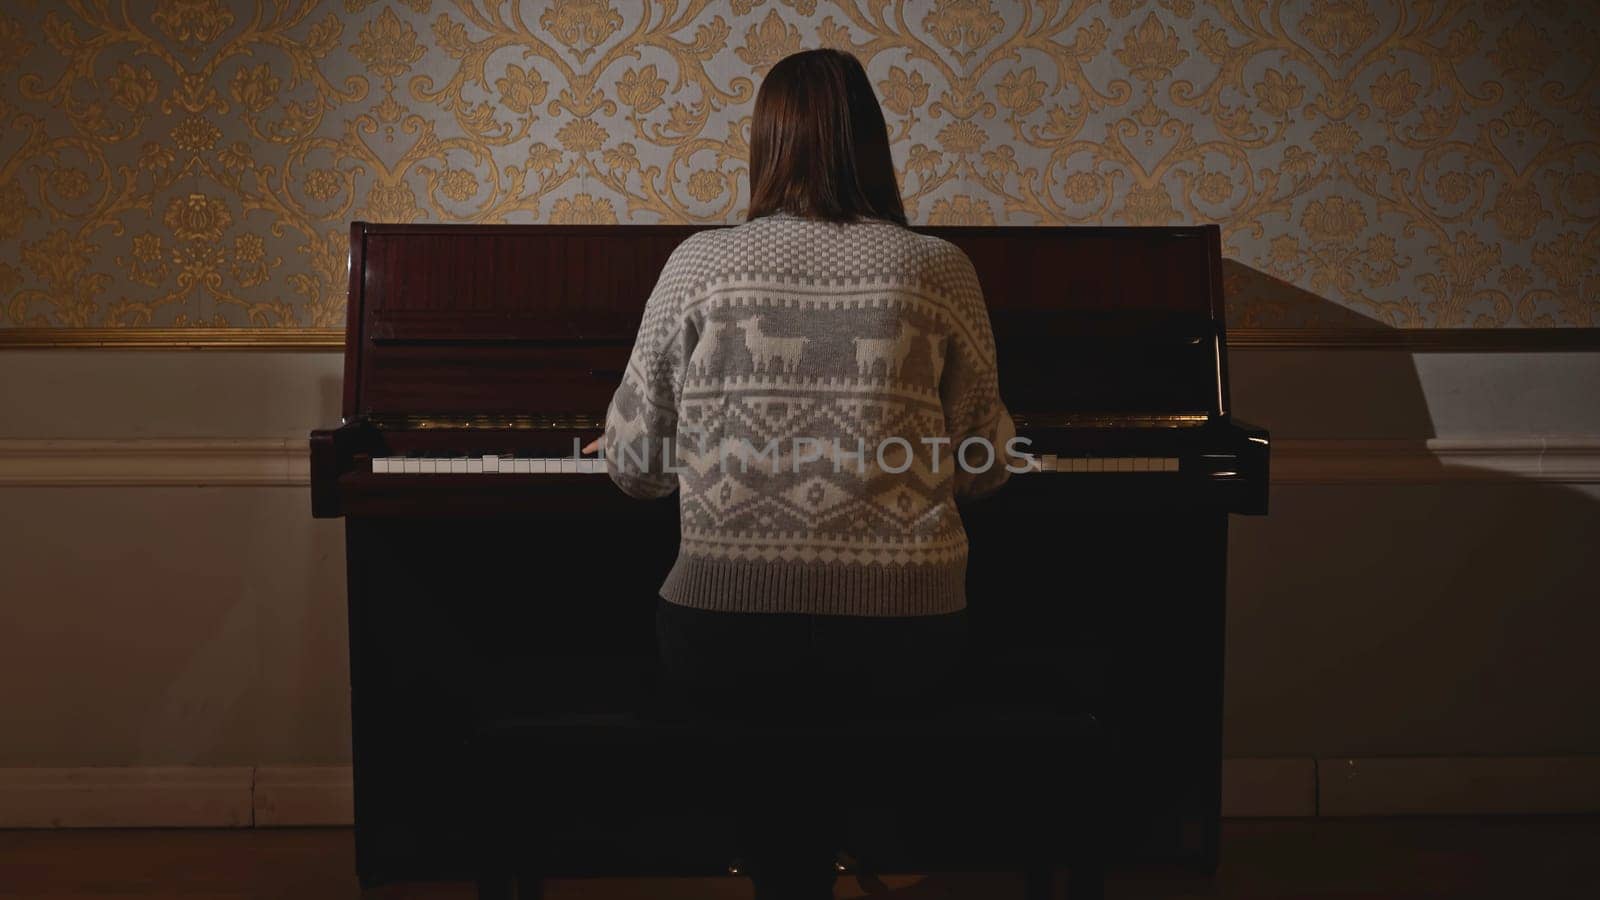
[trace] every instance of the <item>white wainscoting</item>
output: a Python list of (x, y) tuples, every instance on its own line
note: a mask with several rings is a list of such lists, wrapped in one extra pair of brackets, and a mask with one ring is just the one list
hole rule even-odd
[[(50, 487), (75, 486), (304, 486), (309, 482), (308, 441), (288, 438), (189, 438), (181, 439), (0, 439), (0, 485)], [(1600, 483), (1600, 436), (1530, 437), (1508, 438), (1439, 438), (1424, 440), (1278, 440), (1272, 445), (1271, 482), (1277, 484), (1420, 483), (1517, 480), (1565, 483)]]
[[(1600, 812), (1600, 756), (1420, 756), (1316, 759), (1312, 756), (1228, 759), (1224, 765), (1224, 814), (1233, 817), (1447, 814), (1527, 814)], [(347, 766), (260, 766), (230, 767), (0, 768), (0, 827), (232, 827), (348, 824), (352, 819), (351, 774)], [(304, 489), (309, 479), (307, 442), (301, 438), (106, 439), (0, 439), (0, 485), (16, 488), (188, 487), (282, 487)], [(1600, 483), (1600, 435), (1418, 440), (1278, 440), (1273, 445), (1272, 479), (1275, 484)]]

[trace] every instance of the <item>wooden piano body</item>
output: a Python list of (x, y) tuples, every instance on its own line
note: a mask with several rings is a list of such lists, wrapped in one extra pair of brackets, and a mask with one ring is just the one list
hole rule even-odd
[[(354, 225), (342, 426), (312, 433), (313, 513), (346, 518), (358, 867), (363, 882), (470, 876), (473, 765), (466, 737), (496, 717), (553, 710), (606, 710), (639, 695), (654, 671), (653, 602), (677, 549), (676, 500), (630, 501), (601, 474), (559, 470), (578, 440), (594, 437), (631, 346), (643, 305), (668, 254), (694, 227)], [(1117, 859), (1215, 866), (1219, 807), (1227, 515), (1266, 512), (1267, 434), (1233, 419), (1229, 407), (1218, 229), (1204, 228), (931, 228), (969, 253), (983, 283), (1000, 356), (1001, 393), (1051, 471), (1016, 476), (997, 496), (962, 508), (972, 547), (968, 580), (975, 667), (994, 691), (1079, 702), (1118, 734), (1116, 761), (1103, 776), (1118, 813), (1106, 827)], [(651, 823), (632, 846), (607, 845), (617, 870), (720, 871), (731, 853), (720, 836)], [(607, 780), (615, 771), (533, 772), (535, 778)], [(374, 472), (373, 459), (409, 458), (413, 469)], [(972, 861), (945, 857), (927, 866), (961, 868)]]

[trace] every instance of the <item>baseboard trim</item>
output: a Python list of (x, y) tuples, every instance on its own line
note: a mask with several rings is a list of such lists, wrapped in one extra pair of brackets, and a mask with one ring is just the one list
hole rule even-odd
[(1318, 760), (1318, 810), (1320, 816), (1491, 815), (1498, 814), (1576, 814), (1600, 812), (1600, 756), (1565, 756), (1553, 757), (1413, 757)]
[(253, 824), (251, 800), (254, 771), (251, 767), (110, 767), (102, 768), (24, 768), (0, 769), (0, 828), (161, 827), (248, 827)]
[[(1600, 811), (1600, 755), (1535, 757), (1231, 758), (1223, 762), (1222, 815), (1229, 818), (1448, 815), (1592, 814)], [(352, 769), (348, 766), (0, 768), (0, 828), (349, 826), (353, 820)]]
[[(39, 487), (134, 486), (167, 487), (244, 486), (305, 487), (309, 481), (309, 444), (301, 438), (195, 438), (110, 440), (0, 439), (0, 486)], [(1600, 435), (1567, 437), (1439, 438), (1424, 440), (1280, 440), (1273, 442), (1272, 484), (1363, 484), (1533, 481), (1571, 484), (1600, 482)]]
[(1273, 817), (1312, 817), (1317, 815), (1317, 761), (1309, 756), (1283, 758), (1232, 758), (1224, 760), (1222, 772), (1222, 815), (1231, 818)]
[(349, 825), (353, 820), (353, 783), (351, 766), (263, 766), (256, 769), (252, 807), (254, 824), (259, 827), (294, 826), (332, 826)]

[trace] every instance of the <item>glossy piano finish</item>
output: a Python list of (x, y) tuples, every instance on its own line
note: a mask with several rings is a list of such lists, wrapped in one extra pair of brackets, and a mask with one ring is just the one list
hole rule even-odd
[[(631, 347), (645, 300), (673, 247), (699, 228), (688, 226), (382, 226), (352, 225), (352, 266), (343, 409), (344, 419), (389, 415), (602, 414)], [(1174, 412), (1226, 416), (1226, 363), (1217, 228), (923, 228), (960, 246), (972, 258), (990, 306), (1007, 402), (1019, 413), (1061, 411), (1119, 414)]]
[[(676, 552), (676, 500), (635, 502), (596, 474), (374, 473), (372, 459), (407, 455), (564, 457), (597, 433), (661, 264), (693, 227), (355, 225), (351, 227), (351, 279), (342, 426), (312, 433), (312, 514), (346, 519), (358, 860), (362, 882), (468, 876), (472, 858), (459, 824), (477, 813), (466, 804), (467, 736), (506, 716), (563, 710), (616, 711), (644, 701), (652, 675), (654, 595)], [(1214, 866), (1220, 791), (1222, 672), (1228, 514), (1266, 512), (1270, 436), (1230, 415), (1218, 229), (1214, 228), (926, 228), (964, 248), (982, 280), (999, 349), (1002, 390), (1035, 454), (1055, 456), (1059, 472), (1019, 475), (994, 497), (962, 507), (973, 551), (968, 574), (974, 680), (1000, 700), (1029, 696), (1090, 711), (1119, 735), (1119, 764), (1105, 774), (1119, 814), (1106, 828), (1122, 859)], [(715, 872), (727, 861), (725, 828), (656, 821), (633, 838), (600, 841), (602, 860), (567, 857), (567, 869)], [(971, 858), (901, 856), (912, 867), (977, 865), (996, 839), (978, 822), (961, 839)], [(1117, 471), (1135, 459), (1177, 459), (1177, 470)], [(655, 834), (703, 835), (668, 852)], [(561, 776), (608, 784), (615, 773), (584, 771)]]
[[(567, 455), (574, 435), (594, 436), (629, 353), (645, 299), (673, 247), (699, 228), (692, 226), (537, 226), (355, 225), (351, 225), (351, 274), (343, 400), (344, 428), (312, 434), (313, 470), (323, 476), (360, 469), (371, 456), (434, 449), (480, 449)], [(1249, 486), (1215, 482), (1234, 512), (1265, 513), (1266, 432), (1230, 419), (1218, 228), (921, 228), (955, 243), (972, 258), (989, 303), (999, 357), (1003, 395), (1018, 418), (1048, 421), (1065, 413), (1099, 420), (1099, 427), (1021, 427), (1046, 452), (1088, 451), (1121, 444), (1198, 449), (1228, 445), (1240, 456)], [(338, 477), (313, 478), (315, 515), (340, 516)], [(1154, 422), (1165, 416), (1199, 419), (1203, 428), (1182, 433)], [(394, 423), (406, 419), (456, 423), (422, 430)], [(515, 418), (553, 423), (529, 428), (505, 424)], [(589, 419), (586, 427), (561, 427), (562, 419)], [(1120, 455), (1165, 455), (1123, 448)]]

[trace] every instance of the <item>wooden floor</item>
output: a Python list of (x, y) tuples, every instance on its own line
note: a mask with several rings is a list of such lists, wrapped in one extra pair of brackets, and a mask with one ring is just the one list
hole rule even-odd
[[(1549, 900), (1600, 898), (1600, 818), (1542, 818), (1236, 821), (1225, 825), (1224, 864), (1214, 880), (1125, 876), (1112, 879), (1109, 898), (1263, 898), (1479, 898)], [(261, 900), (328, 900), (361, 897), (354, 880), (352, 840), (348, 829), (261, 829), (253, 830), (150, 830), (0, 831), (0, 898), (64, 900), (79, 898)], [(743, 879), (581, 880), (553, 882), (547, 896), (556, 900), (741, 900), (751, 893)], [(1022, 896), (1020, 880), (991, 875), (892, 876), (871, 893), (851, 879), (841, 879), (836, 895), (840, 900), (871, 895), (896, 900), (1003, 899)], [(370, 900), (469, 898), (466, 885), (393, 886), (368, 892)]]

